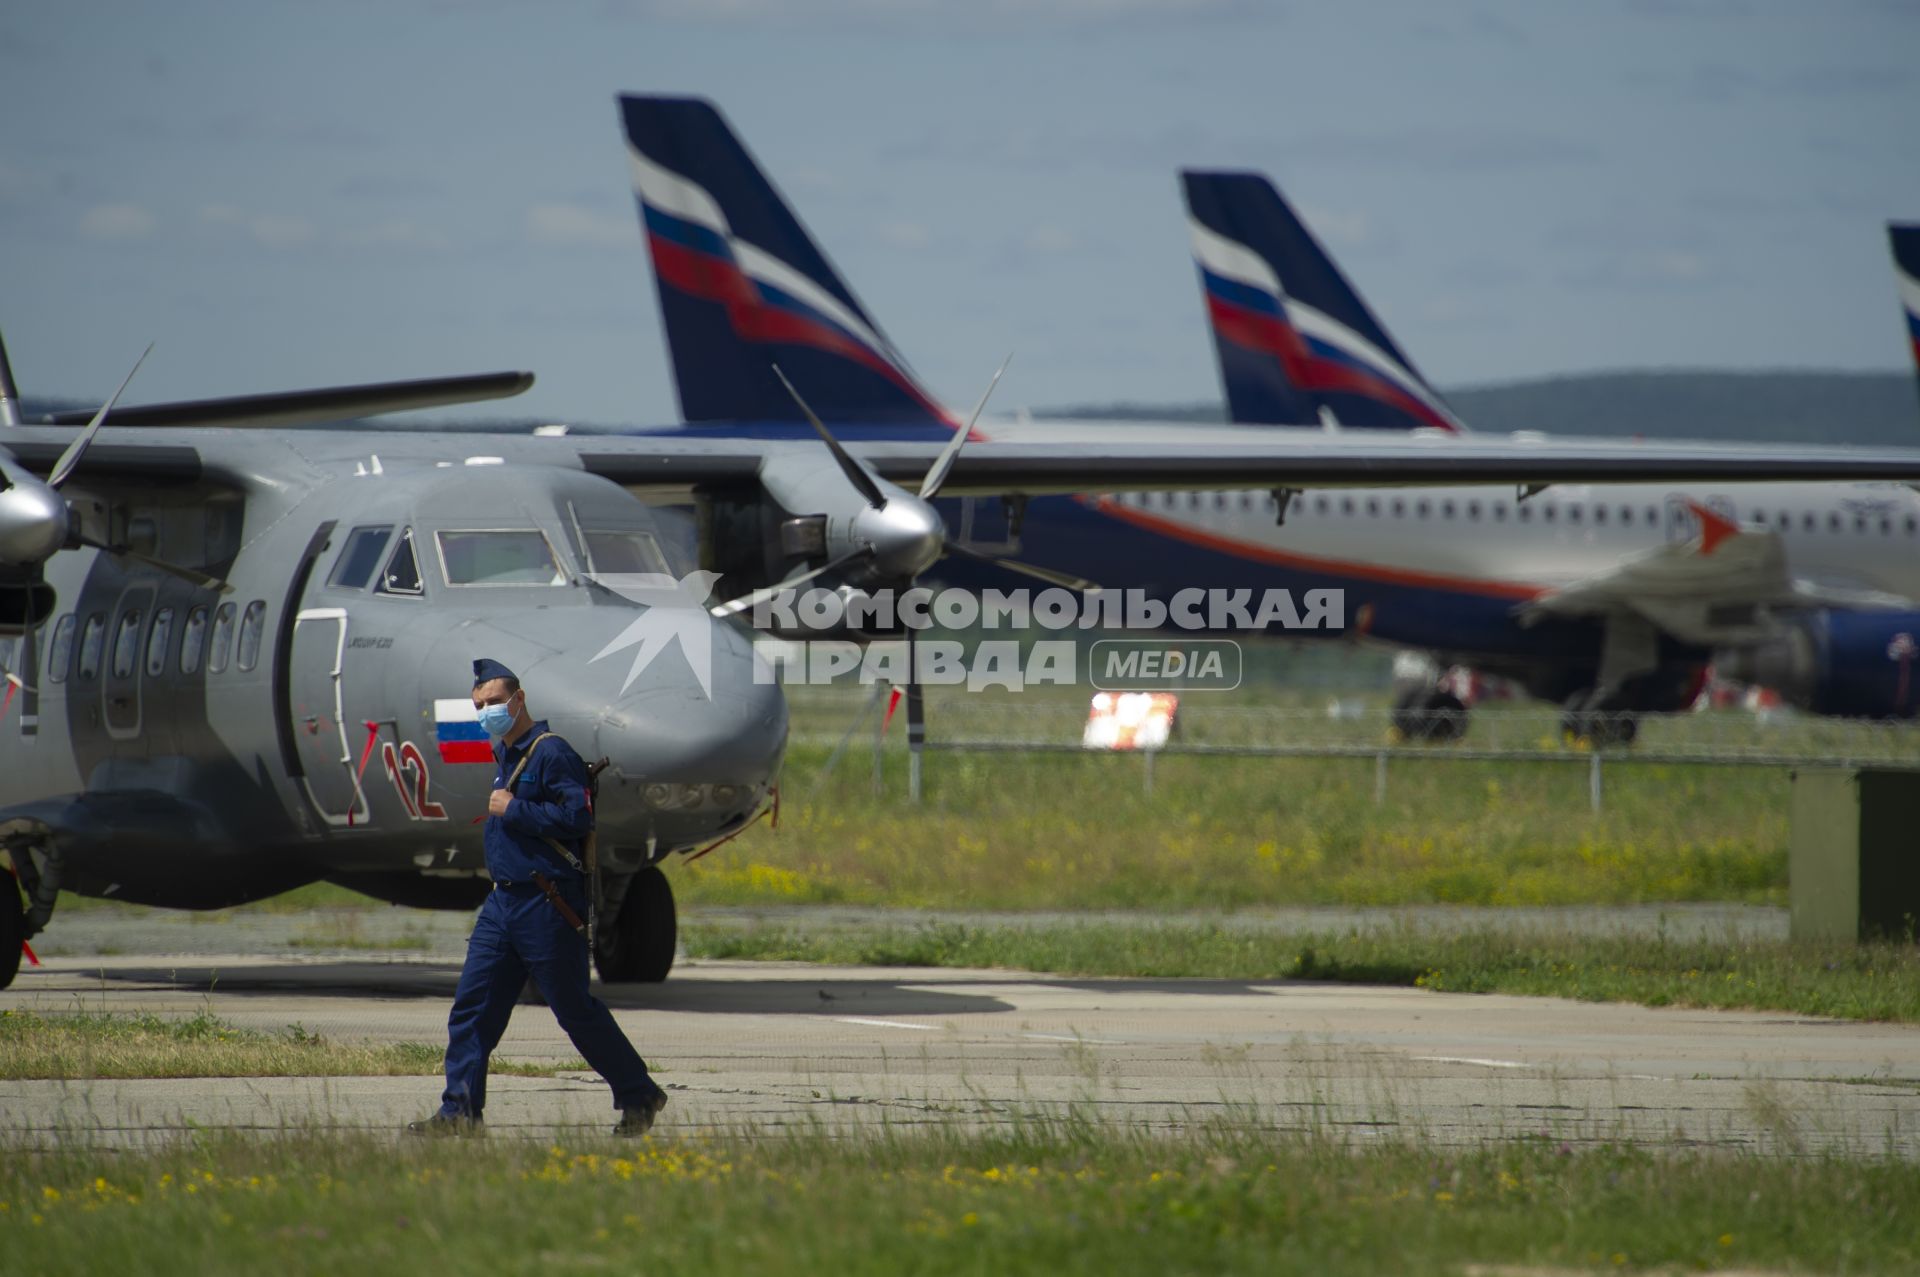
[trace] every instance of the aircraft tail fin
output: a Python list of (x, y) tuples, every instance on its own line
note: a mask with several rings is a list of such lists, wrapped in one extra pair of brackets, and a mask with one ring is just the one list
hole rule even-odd
[(1234, 422), (1308, 425), (1330, 413), (1345, 428), (1466, 430), (1464, 426), (1406, 357), (1270, 181), (1258, 173), (1188, 170), (1182, 172), (1195, 253)]
[(619, 104), (642, 227), (651, 253), (682, 411), (686, 422), (802, 422), (800, 410), (772, 372), (778, 363), (822, 418), (839, 422), (948, 423), (951, 418), (929, 394), (843, 281), (715, 107), (704, 99), (622, 94)]
[(1920, 223), (1889, 223), (1888, 230), (1895, 267), (1897, 285), (1903, 310), (1910, 350), (1915, 362), (1916, 374), (1920, 376)]

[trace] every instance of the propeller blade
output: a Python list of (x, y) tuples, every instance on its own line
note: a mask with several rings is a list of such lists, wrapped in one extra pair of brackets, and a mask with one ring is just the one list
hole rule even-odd
[(81, 534), (79, 538), (82, 545), (119, 557), (128, 558), (203, 588), (223, 593), (231, 593), (233, 587), (223, 579), (121, 546), (112, 545)]
[(153, 348), (150, 342), (146, 349), (109, 399), (61, 454), (47, 480), (48, 486), (57, 490), (76, 467), (114, 405)]
[(710, 609), (711, 615), (721, 618), (733, 616), (800, 584), (822, 575), (855, 559), (872, 554), (869, 547), (862, 547), (806, 572), (716, 606)]
[(918, 495), (923, 499), (932, 499), (938, 492), (997, 384), (1013, 357), (1011, 351), (993, 376), (985, 392), (977, 403), (964, 428), (957, 432), (941, 452), (923, 480)]
[(876, 508), (883, 508), (887, 503), (887, 498), (872, 475), (854, 459), (832, 435), (795, 388), (777, 364), (772, 364), (773, 371), (832, 453), (843, 472), (856, 489)]
[(949, 540), (944, 547), (944, 553), (994, 565), (1056, 585), (1078, 591), (1097, 591), (1102, 587), (1087, 579), (1025, 563), (1018, 560), (991, 555)]

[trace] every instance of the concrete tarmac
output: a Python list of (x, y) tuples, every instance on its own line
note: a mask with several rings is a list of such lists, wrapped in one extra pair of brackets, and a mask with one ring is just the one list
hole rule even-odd
[[(673, 1097), (658, 1127), (663, 1134), (952, 1123), (998, 1125), (1075, 1114), (1167, 1132), (1220, 1122), (1365, 1140), (1412, 1137), (1449, 1145), (1528, 1137), (1575, 1144), (1609, 1141), (1707, 1145), (1789, 1156), (1822, 1152), (1920, 1157), (1920, 1027), (1332, 984), (1066, 978), (987, 970), (884, 969), (684, 960), (668, 983), (600, 991)], [(292, 1024), (340, 1041), (441, 1043), (459, 959), (444, 951), (408, 958), (339, 952), (298, 956), (222, 953), (50, 957), (0, 996), (0, 1007), (187, 1015), (204, 1010), (238, 1024), (277, 1032)], [(16, 1147), (74, 1141), (140, 1145), (197, 1127), (275, 1130), (316, 1125), (391, 1131), (436, 1106), (437, 1078), (0, 1081), (0, 1140)], [(590, 1074), (492, 1080), (489, 1132), (545, 1139), (596, 1129), (613, 1118), (607, 1090)], [(575, 1054), (545, 1007), (521, 1006), (500, 1049), (503, 1057), (555, 1061)]]

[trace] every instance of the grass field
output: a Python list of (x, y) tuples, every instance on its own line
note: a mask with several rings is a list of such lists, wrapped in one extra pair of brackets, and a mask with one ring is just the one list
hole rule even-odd
[[(441, 1071), (445, 1044), (405, 1043), (370, 1045), (337, 1043), (295, 1025), (277, 1034), (239, 1027), (204, 1012), (187, 1018), (86, 1012), (47, 1014), (9, 1008), (0, 1012), (0, 1079), (180, 1078), (195, 1077), (432, 1075)], [(497, 1072), (543, 1077), (587, 1067), (580, 1059), (537, 1064), (496, 1059), (491, 1067)]]
[(1902, 1164), (1570, 1148), (1543, 1140), (1466, 1152), (1203, 1129), (1174, 1141), (1064, 1119), (998, 1135), (934, 1132), (554, 1145), (501, 1139), (424, 1143), (292, 1133), (264, 1140), (206, 1139), (156, 1152), (66, 1150), (0, 1159), (0, 1250), (14, 1272), (284, 1273), (455, 1271), (899, 1274), (1185, 1272), (1285, 1274), (1463, 1273), (1526, 1264), (1528, 1273), (1715, 1270), (1910, 1273), (1920, 1264), (1920, 1169)]
[(1406, 929), (1332, 934), (1287, 934), (1269, 930), (1185, 923), (1064, 923), (1014, 927), (957, 925), (799, 929), (700, 924), (682, 930), (689, 956), (888, 966), (998, 967), (1074, 975), (1272, 980), (1294, 979), (1411, 986), (1460, 992), (1525, 994), (1662, 1005), (1764, 1009), (1843, 1018), (1920, 1022), (1920, 948), (1907, 944), (1855, 945), (1558, 935), (1500, 930), (1451, 934)]
[[(1153, 795), (1144, 794), (1138, 757), (1068, 754), (942, 754), (929, 758), (925, 802), (906, 802), (903, 753), (889, 751), (884, 792), (872, 792), (870, 754), (852, 750), (825, 784), (816, 787), (829, 747), (797, 743), (787, 755), (780, 829), (758, 825), (709, 857), (674, 871), (675, 889), (683, 903), (725, 905), (840, 903), (952, 909), (1229, 909), (1279, 904), (1388, 905), (1418, 903), (1528, 905), (1711, 901), (1783, 904), (1786, 898), (1788, 778), (1779, 768), (1617, 764), (1608, 773), (1605, 811), (1590, 812), (1583, 769), (1554, 764), (1395, 760), (1386, 803), (1375, 805), (1370, 759), (1159, 758)], [(321, 882), (245, 907), (270, 911), (387, 905)], [(133, 907), (63, 895), (57, 909)]]
[(1157, 761), (1155, 792), (1143, 793), (1139, 758), (1072, 754), (940, 754), (928, 759), (926, 800), (916, 808), (904, 799), (904, 757), (890, 755), (885, 793), (872, 793), (870, 756), (853, 750), (818, 793), (814, 786), (828, 749), (799, 744), (788, 753), (781, 829), (756, 828), (675, 878), (682, 900), (695, 904), (848, 903), (957, 909), (1235, 908), (1260, 905), (1445, 903), (1520, 905), (1693, 901), (1785, 903), (1788, 779), (1781, 769), (1622, 764), (1610, 772), (1604, 813), (1590, 812), (1583, 769), (1561, 765), (1395, 760), (1386, 803), (1375, 806), (1370, 760), (1164, 757)]

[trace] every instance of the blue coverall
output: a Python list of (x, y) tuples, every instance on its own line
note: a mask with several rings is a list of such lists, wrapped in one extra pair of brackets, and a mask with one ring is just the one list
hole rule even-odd
[[(659, 1089), (605, 1005), (589, 993), (588, 945), (532, 880), (536, 870), (553, 880), (579, 918), (587, 916), (587, 883), (543, 838), (555, 838), (584, 863), (583, 840), (593, 823), (585, 764), (564, 740), (555, 736), (539, 744), (519, 778), (505, 815), (487, 818), (482, 834), (486, 863), (495, 885), (479, 911), (449, 1018), (442, 1115), (480, 1117), (485, 1106), (488, 1057), (500, 1040), (529, 974), (581, 1056), (610, 1084), (616, 1109), (645, 1107)], [(496, 789), (504, 787), (533, 741), (549, 729), (542, 720), (518, 738), (517, 747), (495, 745)]]

